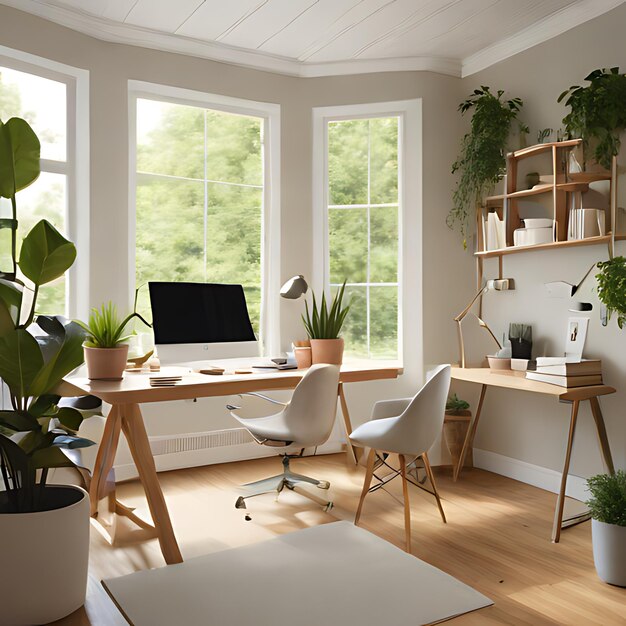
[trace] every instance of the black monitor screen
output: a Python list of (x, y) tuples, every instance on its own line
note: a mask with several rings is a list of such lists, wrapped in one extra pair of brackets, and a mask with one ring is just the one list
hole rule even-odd
[(210, 343), (252, 341), (256, 340), (248, 313), (243, 287), (239, 285), (171, 282), (150, 282), (149, 287), (155, 339), (156, 344)]

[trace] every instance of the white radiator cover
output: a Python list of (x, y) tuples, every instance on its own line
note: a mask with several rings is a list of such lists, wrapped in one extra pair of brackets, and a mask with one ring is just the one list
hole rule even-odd
[(239, 445), (253, 442), (253, 439), (247, 430), (243, 428), (235, 428), (196, 433), (189, 433), (177, 435), (161, 436), (156, 436), (150, 437), (150, 444), (152, 452), (155, 457), (162, 455), (181, 453), (185, 452)]

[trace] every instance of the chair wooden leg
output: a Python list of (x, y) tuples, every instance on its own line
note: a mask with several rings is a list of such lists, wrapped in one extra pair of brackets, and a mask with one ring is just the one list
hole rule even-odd
[(402, 480), (404, 507), (406, 552), (411, 553), (411, 523), (410, 508), (408, 488), (408, 483), (406, 475), (406, 461), (404, 455), (400, 454), (399, 457), (400, 469)]
[(364, 500), (369, 490), (373, 475), (375, 458), (376, 458), (376, 450), (372, 448), (368, 455), (365, 478), (361, 495), (354, 522), (357, 526), (361, 515)]
[(448, 523), (447, 522), (445, 515), (441, 502), (440, 496), (439, 496), (431, 466), (426, 452), (422, 456), (426, 473), (431, 484), (442, 519), (444, 523)]

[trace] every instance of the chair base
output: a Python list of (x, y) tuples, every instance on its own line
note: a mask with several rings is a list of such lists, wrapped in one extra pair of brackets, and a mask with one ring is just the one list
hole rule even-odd
[[(290, 460), (293, 458), (300, 458), (302, 454), (297, 455), (284, 455), (282, 460), (283, 468), (283, 473), (275, 476), (243, 485), (242, 488), (246, 490), (247, 495), (239, 496), (235, 504), (235, 509), (247, 509), (246, 500), (256, 496), (274, 492), (280, 494), (285, 487), (292, 490), (299, 484), (303, 483), (313, 485), (323, 490), (328, 490), (331, 484), (328, 482), (292, 472), (290, 468)], [(325, 511), (331, 510), (333, 505), (332, 501), (323, 501)]]

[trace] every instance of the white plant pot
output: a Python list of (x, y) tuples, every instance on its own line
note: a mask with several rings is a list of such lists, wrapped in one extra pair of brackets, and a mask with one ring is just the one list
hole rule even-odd
[(626, 527), (605, 523), (592, 518), (592, 538), (594, 561), (597, 574), (604, 582), (621, 587), (626, 587)]
[(59, 485), (48, 486), (54, 502), (61, 508), (31, 513), (0, 513), (0, 623), (18, 626), (47, 623), (63, 618), (81, 607), (85, 601), (87, 582), (89, 546), (89, 519), (90, 511), (88, 494), (80, 487)]

